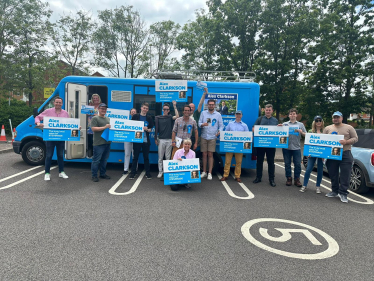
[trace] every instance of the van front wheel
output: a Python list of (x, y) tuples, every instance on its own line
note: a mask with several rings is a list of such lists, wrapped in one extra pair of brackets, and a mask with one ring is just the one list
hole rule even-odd
[(22, 157), (25, 162), (30, 165), (41, 165), (45, 163), (46, 149), (44, 143), (37, 141), (32, 141), (26, 144), (25, 144), (22, 150)]

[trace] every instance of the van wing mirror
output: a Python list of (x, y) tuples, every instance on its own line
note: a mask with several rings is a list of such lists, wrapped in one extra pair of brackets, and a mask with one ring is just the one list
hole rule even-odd
[(34, 107), (33, 109), (33, 113), (34, 119), (38, 114), (38, 108)]

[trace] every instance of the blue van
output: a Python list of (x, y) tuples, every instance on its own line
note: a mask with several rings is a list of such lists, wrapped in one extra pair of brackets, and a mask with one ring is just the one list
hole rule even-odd
[[(82, 105), (86, 105), (90, 103), (91, 96), (95, 93), (100, 95), (102, 102), (106, 103), (109, 108), (128, 110), (135, 107), (139, 113), (142, 102), (148, 102), (150, 106), (148, 113), (153, 116), (162, 114), (163, 103), (156, 103), (155, 79), (130, 79), (78, 76), (68, 76), (61, 80), (51, 97), (39, 108), (34, 110), (34, 115), (29, 117), (16, 128), (16, 137), (13, 143), (14, 152), (22, 155), (23, 160), (30, 165), (42, 165), (45, 161), (45, 146), (42, 135), (42, 130), (36, 127), (34, 118), (40, 113), (49, 108), (53, 107), (53, 100), (56, 95), (62, 97), (64, 102), (63, 107), (69, 114), (71, 118), (79, 118), (82, 130), (80, 141), (65, 142), (65, 162), (92, 162), (87, 152), (87, 115), (81, 114), (80, 110)], [(243, 110), (243, 121), (251, 128), (259, 114), (259, 84), (251, 82), (228, 82), (206, 81), (209, 92), (217, 95), (224, 94), (236, 97), (237, 110)], [(187, 103), (195, 103), (196, 109), (204, 91), (197, 87), (198, 81), (187, 81)], [(116, 163), (124, 163), (124, 143), (112, 143), (110, 156), (107, 162)], [(153, 133), (151, 137), (150, 164), (157, 164), (158, 156)], [(252, 160), (252, 154), (244, 155), (242, 168), (254, 169), (256, 160)], [(224, 153), (219, 153), (219, 144), (214, 156), (216, 167), (224, 165)], [(231, 111), (227, 115), (223, 115), (225, 126), (229, 122), (235, 120), (235, 112)], [(177, 103), (178, 111), (182, 114), (183, 103)], [(142, 155), (140, 155), (139, 163), (143, 163)], [(57, 159), (55, 154), (52, 159)], [(174, 114), (172, 106), (171, 114)]]

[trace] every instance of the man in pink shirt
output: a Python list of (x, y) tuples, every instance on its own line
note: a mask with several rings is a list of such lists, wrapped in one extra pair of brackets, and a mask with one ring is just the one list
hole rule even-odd
[[(46, 148), (45, 167), (45, 175), (44, 180), (49, 181), (50, 179), (50, 169), (54, 148), (56, 147), (57, 156), (59, 169), (59, 177), (66, 179), (68, 178), (64, 171), (64, 164), (63, 159), (64, 147), (65, 141), (45, 141)], [(61, 97), (56, 96), (54, 100), (54, 107), (46, 110), (37, 116), (35, 118), (35, 124), (40, 127), (43, 127), (43, 123), (40, 123), (44, 117), (60, 117), (69, 118), (68, 112), (62, 109), (62, 105), (63, 101)]]

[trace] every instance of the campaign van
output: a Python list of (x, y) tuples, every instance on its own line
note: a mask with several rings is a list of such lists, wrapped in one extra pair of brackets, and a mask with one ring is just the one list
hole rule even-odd
[(79, 124), (80, 120), (72, 118), (52, 117), (44, 117), (44, 121), (43, 138), (44, 141), (77, 141), (80, 139), (80, 135)]
[(144, 125), (144, 121), (135, 121), (115, 118), (111, 118), (110, 121), (111, 128), (104, 130), (101, 136), (103, 138), (107, 141), (122, 142), (128, 142), (143, 143), (144, 128), (143, 130)]
[(220, 134), (220, 151), (222, 152), (243, 153), (252, 153), (252, 132), (234, 131), (225, 131)]
[(254, 128), (254, 143), (255, 147), (281, 148), (288, 148), (289, 134), (289, 126), (275, 126), (259, 125), (255, 125)]
[(307, 133), (305, 137), (304, 150), (303, 156), (307, 156), (335, 160), (342, 160), (343, 149), (343, 145), (339, 141), (344, 139), (344, 135), (323, 134), (319, 134)]
[(164, 181), (164, 185), (186, 184), (191, 183), (201, 183), (200, 172), (199, 158), (195, 158), (193, 159), (182, 159), (182, 161), (178, 160), (163, 160)]

